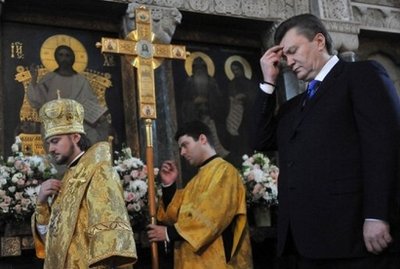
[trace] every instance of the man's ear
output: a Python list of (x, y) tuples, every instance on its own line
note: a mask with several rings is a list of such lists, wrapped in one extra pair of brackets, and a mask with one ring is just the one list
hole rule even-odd
[(325, 47), (326, 40), (325, 36), (321, 33), (317, 33), (314, 38), (315, 41), (317, 41), (318, 45), (319, 48), (324, 49)]
[(208, 142), (208, 140), (206, 135), (202, 134), (200, 134), (199, 139), (199, 141), (203, 144), (209, 143)]
[(73, 143), (76, 144), (80, 141), (81, 138), (81, 134), (77, 133), (75, 133), (71, 135)]

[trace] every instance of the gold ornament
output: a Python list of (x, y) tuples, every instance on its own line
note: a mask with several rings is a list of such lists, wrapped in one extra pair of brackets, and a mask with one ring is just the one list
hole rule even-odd
[(225, 62), (224, 68), (225, 70), (226, 75), (231, 81), (234, 77), (234, 75), (231, 69), (231, 66), (233, 62), (238, 62), (242, 65), (244, 72), (245, 76), (247, 79), (251, 79), (252, 77), (252, 71), (251, 67), (249, 63), (244, 57), (237, 55), (232, 55), (234, 56), (230, 56)]
[(67, 99), (58, 97), (58, 99), (50, 101), (43, 105), (39, 112), (39, 116), (41, 120), (44, 125), (45, 135), (45, 139), (55, 135), (67, 134), (74, 133), (80, 133), (85, 134), (83, 125), (84, 115), (84, 110), (82, 105), (76, 101), (71, 99)]
[(40, 55), (41, 61), (46, 68), (46, 69), (50, 71), (54, 71), (58, 66), (54, 56), (54, 53), (57, 47), (61, 45), (65, 45), (69, 47), (74, 51), (75, 57), (75, 61), (73, 65), (73, 69), (80, 73), (84, 71), (87, 66), (88, 58), (87, 53), (85, 48), (80, 41), (75, 38), (71, 36), (65, 35), (53, 35), (45, 40), (41, 47), (40, 51)]
[(193, 61), (197, 58), (201, 58), (206, 63), (207, 67), (207, 72), (209, 76), (214, 77), (215, 71), (215, 67), (213, 62), (211, 58), (206, 54), (202, 52), (197, 51), (195, 52), (191, 52), (189, 56), (186, 58), (185, 63), (185, 69), (188, 76), (192, 76), (193, 72), (192, 67)]

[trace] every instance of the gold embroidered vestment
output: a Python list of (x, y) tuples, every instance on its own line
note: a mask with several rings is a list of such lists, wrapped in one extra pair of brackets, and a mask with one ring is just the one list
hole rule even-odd
[(60, 193), (54, 200), (51, 206), (50, 215), (47, 219), (48, 229), (45, 244), (41, 239), (36, 229), (36, 222), (46, 222), (45, 214), (41, 208), (38, 216), (32, 218), (32, 226), (34, 235), (36, 252), (38, 257), (45, 258), (44, 269), (66, 268), (70, 269), (97, 268), (111, 268), (110, 266), (121, 266), (121, 268), (131, 268), (130, 264), (134, 263), (137, 258), (135, 243), (124, 201), (123, 192), (118, 174), (112, 169), (109, 143), (101, 142), (94, 145), (82, 156), (77, 165), (67, 170), (62, 180), (62, 187)]
[[(162, 206), (158, 212), (158, 219), (166, 224), (175, 221), (175, 227), (184, 240), (175, 241), (174, 249), (174, 269), (202, 269), (215, 268), (222, 269), (226, 268), (245, 269), (252, 269), (252, 256), (249, 233), (246, 215), (246, 204), (245, 189), (237, 169), (221, 158), (216, 158), (200, 168), (197, 174), (189, 182), (182, 192), (177, 192), (165, 212)], [(232, 222), (233, 242), (229, 263), (226, 262), (222, 233)]]

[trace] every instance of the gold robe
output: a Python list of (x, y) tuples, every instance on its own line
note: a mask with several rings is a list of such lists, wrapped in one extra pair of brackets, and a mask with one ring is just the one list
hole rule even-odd
[[(67, 170), (62, 180), (62, 185), (60, 193), (54, 200), (46, 215), (46, 209), (38, 208), (32, 219), (32, 226), (37, 256), (45, 259), (44, 265), (45, 269), (65, 268), (72, 269), (97, 268), (109, 268), (110, 264), (124, 268), (132, 268), (130, 264), (134, 263), (137, 259), (136, 248), (133, 235), (124, 201), (122, 188), (118, 174), (112, 169), (110, 148), (107, 142), (101, 142), (92, 146), (81, 158), (77, 164)], [(37, 221), (41, 224), (47, 223), (48, 230), (44, 244), (36, 229)]]
[[(158, 216), (159, 220), (165, 223), (170, 223), (175, 219), (175, 227), (184, 240), (176, 241), (174, 248), (174, 269), (204, 269), (215, 268), (222, 269), (226, 268), (245, 269), (253, 268), (252, 261), (252, 256), (249, 233), (246, 215), (246, 192), (240, 176), (236, 168), (221, 158), (215, 158), (201, 168), (198, 173), (187, 185), (182, 192), (177, 192), (165, 212), (162, 206), (159, 207)], [(233, 244), (229, 263), (226, 263), (222, 232), (233, 222)]]

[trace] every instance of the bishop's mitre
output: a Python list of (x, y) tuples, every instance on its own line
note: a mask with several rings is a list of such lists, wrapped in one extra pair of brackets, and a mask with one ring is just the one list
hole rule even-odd
[(76, 101), (71, 99), (67, 99), (58, 97), (58, 99), (53, 100), (46, 103), (42, 106), (39, 112), (39, 116), (41, 121), (44, 125), (44, 129), (45, 139), (55, 135), (78, 133), (85, 134), (83, 125), (84, 115), (84, 109), (82, 105)]

